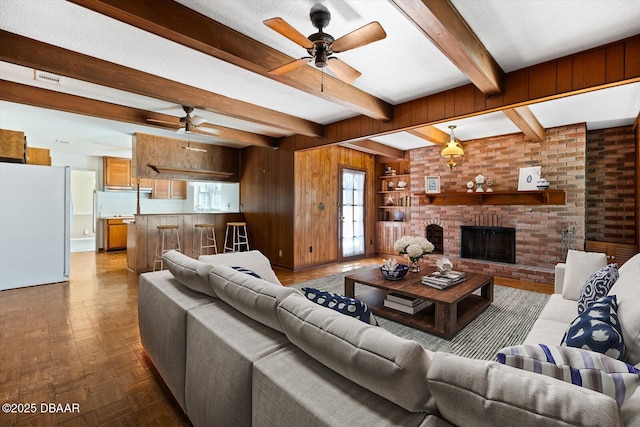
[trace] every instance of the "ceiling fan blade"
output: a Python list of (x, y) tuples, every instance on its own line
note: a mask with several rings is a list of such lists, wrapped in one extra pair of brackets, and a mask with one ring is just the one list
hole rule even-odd
[(276, 18), (268, 19), (262, 22), (267, 26), (290, 40), (306, 49), (310, 49), (313, 48), (313, 43), (306, 37), (292, 26), (281, 18), (277, 17)]
[(333, 72), (339, 79), (345, 82), (350, 84), (358, 78), (361, 74), (361, 73), (339, 59), (331, 56), (327, 62), (327, 68)]
[(191, 125), (194, 126), (198, 126), (206, 122), (207, 122), (207, 120), (199, 116), (195, 115), (196, 116), (191, 117)]
[(305, 57), (293, 61), (276, 68), (268, 72), (268, 74), (282, 75), (301, 67), (307, 63), (313, 58), (309, 57)]
[(162, 120), (147, 118), (146, 120), (149, 122), (157, 123), (175, 126), (179, 126), (179, 123)]
[[(213, 127), (205, 126), (200, 126), (195, 129), (195, 132), (208, 135), (210, 136), (223, 134), (222, 133), (222, 131)], [(191, 130), (194, 131), (193, 127)]]
[(330, 49), (334, 52), (342, 52), (369, 44), (370, 43), (386, 38), (386, 33), (380, 24), (376, 21), (374, 21), (337, 39), (332, 44)]

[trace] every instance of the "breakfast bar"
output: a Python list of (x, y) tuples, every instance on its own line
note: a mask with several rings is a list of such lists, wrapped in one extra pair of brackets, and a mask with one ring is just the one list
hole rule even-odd
[(224, 242), (226, 222), (244, 221), (244, 215), (240, 213), (219, 212), (221, 213), (175, 213), (153, 214), (141, 214), (135, 215), (135, 221), (128, 224), (127, 237), (127, 266), (129, 270), (138, 273), (153, 271), (155, 249), (158, 236), (158, 225), (178, 225), (181, 248), (184, 254), (197, 258), (198, 254), (192, 252), (193, 245), (196, 231), (194, 225), (203, 223), (215, 225), (215, 233), (218, 244), (218, 251), (222, 253)]

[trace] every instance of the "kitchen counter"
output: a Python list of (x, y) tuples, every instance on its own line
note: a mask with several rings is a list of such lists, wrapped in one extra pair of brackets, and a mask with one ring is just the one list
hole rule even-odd
[(149, 272), (153, 270), (155, 250), (158, 237), (157, 225), (178, 225), (181, 247), (184, 254), (197, 258), (198, 254), (193, 252), (194, 241), (197, 237), (195, 231), (194, 224), (203, 223), (210, 223), (215, 225), (215, 230), (218, 252), (222, 252), (224, 248), (224, 238), (227, 222), (244, 221), (244, 215), (240, 213), (218, 212), (214, 213), (156, 213), (135, 215), (135, 221), (127, 225), (127, 259), (128, 269), (137, 273)]

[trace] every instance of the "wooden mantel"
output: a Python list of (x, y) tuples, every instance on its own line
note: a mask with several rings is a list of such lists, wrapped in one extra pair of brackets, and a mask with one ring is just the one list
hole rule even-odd
[(415, 193), (419, 198), (420, 204), (427, 205), (530, 205), (562, 205), (566, 204), (566, 194), (564, 190), (536, 190), (532, 191), (505, 191), (483, 192), (462, 192), (440, 193)]

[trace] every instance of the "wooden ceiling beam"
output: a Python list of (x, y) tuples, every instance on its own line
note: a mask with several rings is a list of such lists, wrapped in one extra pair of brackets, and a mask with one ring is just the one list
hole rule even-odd
[[(35, 87), (0, 79), (0, 100), (34, 106), (122, 122), (175, 130), (179, 129), (179, 117), (129, 107)], [(210, 124), (204, 124), (200, 126), (219, 130), (219, 134), (211, 134), (210, 137), (214, 139), (265, 147), (276, 147), (276, 139), (267, 136)], [(151, 122), (147, 119), (152, 119), (170, 122), (175, 121), (176, 127)]]
[[(123, 0), (70, 0), (71, 2), (191, 48), (316, 96), (338, 104), (359, 113), (378, 120), (391, 120), (392, 108), (390, 104), (334, 77), (324, 74), (317, 68), (305, 66), (284, 75), (273, 75), (268, 72), (295, 59), (207, 17), (171, 0), (155, 0), (151, 2)], [(253, 25), (263, 25), (260, 21)], [(301, 47), (301, 55), (306, 53)]]
[(342, 144), (342, 146), (354, 149), (360, 151), (380, 156), (397, 159), (405, 157), (404, 156), (405, 151), (392, 147), (370, 140), (365, 140)]
[(58, 47), (2, 30), (0, 30), (0, 60), (27, 67), (50, 72), (100, 85), (154, 98), (181, 105), (185, 105), (259, 124), (280, 129), (288, 133), (293, 133), (316, 137), (323, 135), (323, 126), (317, 123), (228, 97), (106, 61)]
[(487, 95), (492, 95), (502, 92), (504, 72), (483, 45), (449, 0), (389, 0), (420, 30), (427, 36), (440, 51), (466, 75), (477, 88)]
[(544, 128), (537, 119), (528, 106), (524, 106), (503, 110), (503, 112), (532, 142), (541, 142), (546, 140), (546, 133)]
[(488, 96), (472, 85), (466, 85), (399, 104), (394, 107), (394, 118), (387, 122), (374, 121), (367, 117), (359, 116), (335, 122), (325, 126), (325, 135), (321, 138), (311, 138), (297, 135), (284, 138), (281, 146), (288, 149), (298, 150), (365, 139), (455, 120), (561, 98), (606, 88), (640, 82), (640, 34), (619, 41), (511, 72), (505, 74), (505, 90), (500, 95)]
[(409, 130), (408, 132), (415, 136), (416, 136), (440, 146), (444, 145), (448, 142), (450, 138), (449, 134), (439, 129), (434, 126), (427, 126)]

